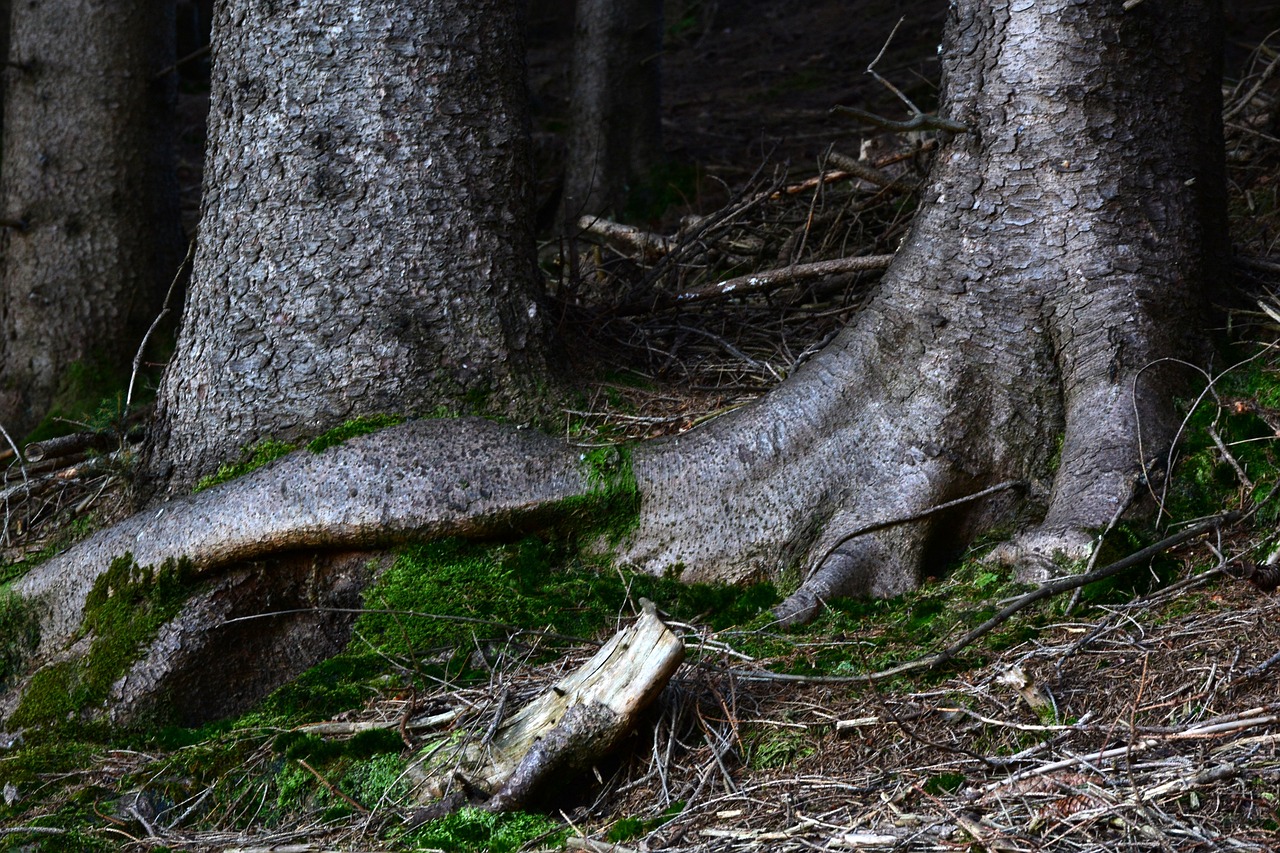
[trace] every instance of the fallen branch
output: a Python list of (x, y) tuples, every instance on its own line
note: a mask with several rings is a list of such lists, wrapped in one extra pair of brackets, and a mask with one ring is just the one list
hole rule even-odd
[(675, 247), (675, 241), (670, 238), (634, 227), (594, 216), (584, 216), (579, 219), (577, 225), (583, 232), (595, 235), (611, 243), (647, 260), (652, 260), (667, 254)]
[(828, 161), (852, 176), (856, 177), (885, 189), (908, 193), (913, 192), (916, 188), (912, 181), (891, 176), (868, 164), (849, 156), (833, 151), (828, 156)]
[(701, 289), (622, 306), (615, 312), (620, 316), (632, 316), (670, 307), (759, 293), (827, 276), (884, 269), (890, 265), (894, 255), (873, 255), (846, 258), (789, 266), (774, 270), (735, 277)]

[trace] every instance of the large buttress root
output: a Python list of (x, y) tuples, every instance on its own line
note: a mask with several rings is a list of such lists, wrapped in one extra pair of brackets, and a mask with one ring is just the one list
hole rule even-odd
[(390, 547), (410, 540), (450, 536), (498, 536), (534, 528), (555, 517), (556, 506), (565, 500), (590, 494), (594, 488), (579, 451), (533, 431), (522, 431), (475, 418), (416, 421), (358, 438), (319, 454), (298, 451), (261, 470), (208, 491), (164, 503), (100, 532), (40, 566), (14, 584), (14, 591), (26, 598), (42, 600), (42, 651), (52, 652), (76, 632), (89, 590), (114, 559), (129, 552), (137, 564), (158, 566), (168, 559), (188, 558), (199, 573), (280, 553), (294, 551)]

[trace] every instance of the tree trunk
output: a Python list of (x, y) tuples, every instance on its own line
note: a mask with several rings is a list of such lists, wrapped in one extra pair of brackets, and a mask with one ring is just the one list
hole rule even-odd
[(653, 0), (578, 0), (576, 7), (569, 132), (560, 219), (564, 226), (572, 229), (581, 215), (622, 215), (630, 193), (652, 180), (654, 170), (662, 161), (660, 62), (663, 34), (662, 2)]
[(0, 206), (0, 259), (0, 421), (18, 438), (45, 416), (73, 365), (124, 375), (149, 323), (159, 310), (163, 291), (176, 272), (183, 253), (172, 133), (175, 77), (156, 73), (174, 62), (172, 5), (141, 0), (124, 2), (36, 0), (14, 6), (6, 82)]
[(970, 131), (944, 140), (911, 233), (867, 310), (829, 347), (759, 406), (636, 456), (646, 511), (629, 557), (644, 567), (682, 564), (688, 580), (738, 579), (799, 568), (805, 584), (779, 611), (784, 618), (808, 618), (832, 595), (893, 595), (917, 586), (922, 570), (1013, 508), (1011, 489), (958, 511), (847, 538), (864, 527), (913, 514), (1005, 481), (1022, 481), (1026, 498), (1047, 494), (1038, 524), (1004, 550), (1032, 578), (1055, 552), (1083, 557), (1096, 531), (1131, 503), (1174, 434), (1171, 385), (1178, 371), (1165, 361), (1197, 352), (1205, 286), (1224, 259), (1225, 193), (1220, 121), (1220, 11), (1215, 3), (1144, 4), (1126, 12), (1119, 3), (961, 1), (952, 5), (945, 41), (942, 116), (965, 123)]
[(360, 414), (484, 408), (514, 414), (525, 378), (541, 370), (543, 326), (534, 297), (535, 273), (531, 227), (521, 8), (516, 0), (380, 2), (376, 0), (307, 0), (286, 4), (242, 1), (221, 4), (215, 17), (213, 86), (201, 237), (179, 343), (162, 385), (148, 467), (155, 482), (180, 491), (249, 444), (266, 437), (289, 440), (316, 433)]
[[(1219, 10), (1214, 2), (1145, 3), (1125, 12), (1120, 2), (957, 0), (947, 27), (942, 114), (968, 131), (944, 137), (913, 229), (869, 306), (830, 346), (763, 400), (687, 435), (635, 448), (631, 458), (642, 501), (638, 528), (619, 556), (647, 572), (678, 571), (683, 580), (740, 580), (797, 570), (804, 583), (777, 611), (784, 621), (811, 618), (832, 596), (902, 593), (978, 531), (1019, 511), (1035, 521), (1004, 550), (1030, 576), (1043, 572), (1054, 551), (1078, 558), (1091, 546), (1093, 533), (1129, 506), (1162, 459), (1174, 428), (1170, 389), (1179, 374), (1172, 360), (1196, 352), (1207, 284), (1225, 253), (1219, 77)], [(14, 583), (18, 596), (42, 599), (42, 653), (51, 654), (74, 637), (86, 594), (112, 557), (131, 549), (144, 564), (188, 554), (203, 573), (280, 550), (386, 546), (417, 536), (480, 535), (544, 524), (593, 488), (593, 474), (570, 446), (482, 421), (417, 422), (350, 442), (319, 457), (303, 452), (247, 477), (105, 530)], [(934, 507), (978, 493), (987, 495), (942, 514)]]

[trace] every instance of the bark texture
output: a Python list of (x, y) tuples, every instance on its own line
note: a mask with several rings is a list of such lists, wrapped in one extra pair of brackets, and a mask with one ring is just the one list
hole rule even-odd
[(301, 0), (289, 3), (238, 0), (219, 5), (214, 22), (214, 70), (201, 234), (178, 350), (163, 380), (149, 467), (155, 480), (180, 490), (259, 438), (312, 435), (359, 414), (388, 411), (409, 413), (486, 406), (502, 410), (524, 390), (516, 380), (540, 370), (543, 327), (533, 295), (535, 276), (528, 198), (529, 185), (521, 4), (515, 0), (381, 2), (377, 0)]
[(621, 215), (630, 193), (652, 179), (654, 169), (662, 162), (660, 59), (663, 35), (663, 17), (661, 0), (578, 0), (576, 5), (569, 134), (560, 220), (571, 229), (582, 215)]
[[(870, 307), (836, 341), (761, 405), (704, 430), (640, 452), (635, 463), (647, 509), (630, 557), (640, 565), (684, 564), (686, 579), (737, 578), (799, 568), (805, 583), (780, 612), (785, 618), (808, 618), (832, 595), (891, 595), (917, 585), (922, 568), (1009, 508), (1007, 498), (842, 541), (863, 526), (911, 515), (1002, 481), (1025, 480), (1031, 497), (1047, 492), (1040, 522), (1005, 550), (1032, 577), (1044, 572), (1043, 558), (1060, 551), (1075, 559), (1087, 552), (1093, 532), (1128, 505), (1172, 436), (1171, 367), (1162, 361), (1195, 353), (1206, 288), (1224, 258), (1224, 183), (1220, 120), (1220, 9), (1212, 2), (1138, 6), (1127, 13), (1120, 2), (961, 2), (953, 3), (944, 46), (943, 116), (966, 123), (970, 131), (944, 140), (913, 228)], [(1061, 441), (1057, 471), (1049, 465)]]
[(45, 415), (74, 361), (125, 372), (183, 257), (172, 130), (176, 77), (156, 73), (173, 62), (174, 26), (172, 5), (145, 0), (36, 0), (15, 5), (10, 34), (9, 67), (5, 69), (3, 168), (0, 178), (0, 217), (10, 223), (0, 233), (0, 422), (19, 438)]

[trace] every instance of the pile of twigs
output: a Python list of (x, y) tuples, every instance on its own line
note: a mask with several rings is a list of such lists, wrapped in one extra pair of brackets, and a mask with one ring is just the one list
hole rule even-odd
[(600, 383), (602, 391), (586, 410), (571, 410), (568, 415), (628, 437), (647, 437), (681, 431), (710, 415), (759, 397), (829, 342), (865, 302), (906, 231), (932, 144), (902, 140), (877, 157), (856, 158), (829, 151), (810, 178), (794, 178), (782, 171), (768, 178), (759, 171), (723, 208), (705, 216), (687, 216), (676, 234), (670, 236), (587, 216), (579, 222), (579, 233), (556, 248), (558, 267), (552, 290), (564, 310), (585, 332), (582, 356), (628, 367), (641, 384)]
[(20, 449), (6, 434), (7, 445), (0, 452), (0, 566), (16, 563), (53, 545), (67, 545), (77, 520), (90, 519), (96, 524), (105, 523), (123, 513), (122, 494), (128, 464), (139, 435), (106, 429), (81, 432), (31, 443)]

